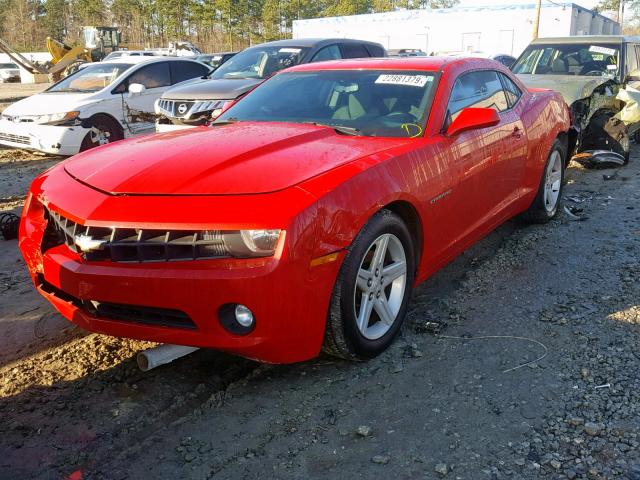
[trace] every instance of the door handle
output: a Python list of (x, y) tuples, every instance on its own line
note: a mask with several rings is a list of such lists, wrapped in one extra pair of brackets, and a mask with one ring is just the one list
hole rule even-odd
[(517, 138), (521, 138), (522, 136), (522, 130), (517, 126), (515, 126), (511, 134), (511, 136)]

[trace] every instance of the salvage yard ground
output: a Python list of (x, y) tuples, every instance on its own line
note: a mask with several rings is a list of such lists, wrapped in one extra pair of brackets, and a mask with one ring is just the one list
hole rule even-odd
[[(135, 367), (135, 354), (152, 344), (88, 334), (62, 319), (32, 288), (14, 240), (0, 243), (0, 479), (73, 477), (108, 479), (174, 478), (406, 478), (497, 479), (572, 478), (640, 480), (640, 187), (640, 149), (635, 145), (630, 165), (617, 171), (590, 171), (571, 164), (564, 203), (579, 209), (580, 222), (563, 213), (548, 225), (523, 227), (514, 221), (507, 223), (416, 290), (402, 334), (390, 351), (367, 363), (349, 363), (326, 357), (292, 366), (263, 365), (211, 351), (202, 351), (145, 374)], [(0, 211), (18, 211), (33, 176), (61, 159), (0, 148)], [(605, 182), (602, 174), (615, 175)]]

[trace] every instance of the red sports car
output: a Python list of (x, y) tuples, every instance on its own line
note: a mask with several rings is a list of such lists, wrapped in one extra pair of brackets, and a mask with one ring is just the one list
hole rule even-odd
[(212, 126), (123, 141), (82, 153), (50, 169), (34, 181), (25, 205), (20, 230), (20, 247), (36, 287), (64, 316), (86, 329), (111, 335), (213, 348), (268, 362), (285, 363), (314, 358), (322, 349), (342, 357), (362, 359), (376, 356), (391, 343), (402, 323), (413, 288), (498, 225), (519, 213), (530, 222), (546, 222), (557, 213), (567, 153), (568, 110), (560, 95), (550, 91), (530, 91), (502, 65), (489, 59), (424, 58), (374, 59), (328, 62), (299, 66), (277, 74), (224, 113)]

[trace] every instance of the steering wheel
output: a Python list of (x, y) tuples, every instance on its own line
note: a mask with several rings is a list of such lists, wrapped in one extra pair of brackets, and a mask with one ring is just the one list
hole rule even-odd
[(382, 117), (383, 122), (388, 119), (394, 123), (402, 124), (407, 123), (412, 123), (416, 121), (416, 119), (413, 114), (402, 112), (392, 112)]
[(603, 76), (604, 72), (601, 70), (591, 70), (581, 75), (588, 76)]

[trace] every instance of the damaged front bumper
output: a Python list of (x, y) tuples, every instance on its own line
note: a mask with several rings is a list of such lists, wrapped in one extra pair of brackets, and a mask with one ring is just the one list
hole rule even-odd
[(79, 125), (67, 126), (43, 125), (30, 122), (15, 122), (4, 119), (0, 119), (0, 144), (11, 147), (41, 151), (45, 153), (68, 156), (73, 155), (79, 152), (82, 141), (89, 130)]

